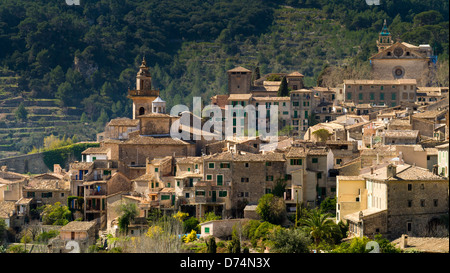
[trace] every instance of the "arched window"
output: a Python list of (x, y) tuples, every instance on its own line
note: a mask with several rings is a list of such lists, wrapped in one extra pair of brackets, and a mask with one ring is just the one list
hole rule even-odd
[(139, 115), (144, 115), (145, 111), (144, 107), (140, 107), (139, 110)]

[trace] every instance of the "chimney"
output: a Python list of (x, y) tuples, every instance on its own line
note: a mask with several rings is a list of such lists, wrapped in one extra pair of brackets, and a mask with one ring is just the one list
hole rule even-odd
[(406, 248), (408, 244), (407, 243), (408, 235), (404, 234), (402, 234), (400, 241), (400, 248), (402, 249)]
[(370, 174), (374, 175), (373, 174), (374, 168), (372, 166), (370, 169)]
[(396, 168), (398, 167), (394, 166), (396, 165), (390, 164), (386, 167), (387, 169), (387, 173), (386, 173), (388, 178), (393, 177), (397, 176), (396, 175)]

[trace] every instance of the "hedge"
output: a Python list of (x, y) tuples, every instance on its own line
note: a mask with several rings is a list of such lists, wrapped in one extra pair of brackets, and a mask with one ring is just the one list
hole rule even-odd
[(52, 171), (54, 164), (59, 164), (62, 168), (66, 165), (68, 158), (76, 158), (76, 160), (81, 161), (81, 153), (88, 148), (93, 147), (98, 147), (101, 145), (98, 143), (78, 143), (46, 151), (43, 152), (43, 160), (47, 167)]

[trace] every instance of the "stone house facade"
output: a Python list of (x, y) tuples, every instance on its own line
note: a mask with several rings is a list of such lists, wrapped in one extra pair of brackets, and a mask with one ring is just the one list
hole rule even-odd
[[(448, 214), (449, 190), (448, 179), (436, 175), (426, 169), (405, 164), (390, 164), (361, 176), (365, 181), (364, 189), (359, 184), (359, 194), (364, 193), (360, 200), (366, 200), (366, 206), (362, 205), (359, 210), (339, 217), (347, 220), (352, 228), (350, 232), (355, 235), (373, 236), (378, 233), (392, 239), (399, 238), (403, 233), (412, 236), (429, 236), (435, 233), (441, 217)], [(338, 193), (338, 205), (341, 200)]]

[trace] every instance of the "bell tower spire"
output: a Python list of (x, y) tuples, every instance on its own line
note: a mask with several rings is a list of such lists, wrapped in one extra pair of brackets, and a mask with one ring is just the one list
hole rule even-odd
[(136, 90), (128, 90), (128, 98), (133, 99), (133, 119), (136, 119), (137, 116), (152, 113), (152, 103), (159, 95), (159, 90), (152, 90), (151, 75), (144, 56), (141, 64), (137, 73), (136, 80)]
[(379, 37), (377, 41), (378, 52), (380, 52), (392, 45), (394, 43), (392, 37), (392, 36), (388, 30), (386, 20), (385, 18), (384, 23), (381, 32), (379, 33)]

